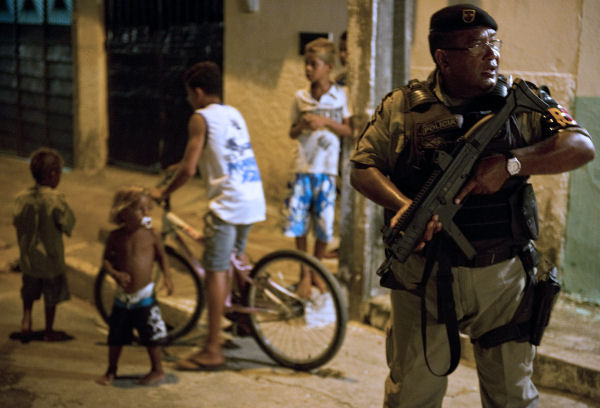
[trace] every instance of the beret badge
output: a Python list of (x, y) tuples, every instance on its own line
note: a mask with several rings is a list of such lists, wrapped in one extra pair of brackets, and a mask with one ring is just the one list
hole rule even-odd
[(466, 23), (468, 24), (473, 22), (475, 19), (476, 11), (473, 9), (463, 9), (462, 12), (462, 20)]
[(457, 30), (470, 29), (476, 27), (487, 27), (497, 31), (497, 24), (493, 18), (484, 10), (471, 4), (460, 4), (449, 6), (442, 9), (433, 14), (430, 21), (430, 32), (449, 32)]

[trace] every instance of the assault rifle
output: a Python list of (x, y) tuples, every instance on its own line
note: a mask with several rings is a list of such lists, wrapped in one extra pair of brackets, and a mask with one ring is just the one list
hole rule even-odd
[[(383, 230), (383, 240), (393, 257), (401, 262), (405, 262), (415, 246), (422, 238), (427, 224), (434, 214), (438, 214), (444, 230), (454, 241), (468, 259), (472, 259), (477, 252), (452, 220), (462, 204), (454, 204), (454, 199), (471, 174), (471, 170), (487, 145), (504, 126), (510, 115), (527, 111), (546, 112), (549, 106), (530, 90), (524, 80), (517, 78), (506, 96), (505, 104), (498, 112), (489, 114), (482, 118), (462, 137), (461, 141), (451, 154), (438, 150), (435, 156), (436, 169), (416, 196), (408, 209), (401, 217), (398, 223), (392, 228), (385, 226)], [(381, 275), (389, 268), (391, 257), (377, 271)]]

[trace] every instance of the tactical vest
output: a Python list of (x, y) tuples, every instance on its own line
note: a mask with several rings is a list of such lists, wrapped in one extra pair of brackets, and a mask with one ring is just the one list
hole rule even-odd
[[(508, 89), (505, 79), (501, 76), (492, 92), (472, 102), (468, 105), (455, 108), (446, 106), (438, 100), (430, 87), (430, 83), (413, 80), (405, 87), (401, 88), (405, 99), (405, 146), (398, 159), (390, 180), (408, 197), (413, 198), (425, 183), (435, 166), (433, 159), (435, 151), (440, 149), (450, 153), (456, 148), (462, 136), (481, 118), (499, 108), (504, 102)], [(527, 242), (530, 237), (520, 215), (522, 196), (521, 191), (526, 185), (526, 177), (511, 177), (497, 193), (489, 195), (470, 195), (463, 202), (463, 206), (453, 219), (478, 252), (492, 246), (519, 246)], [(525, 144), (517, 125), (515, 118), (511, 116), (504, 128), (488, 145), (482, 157), (507, 151)]]

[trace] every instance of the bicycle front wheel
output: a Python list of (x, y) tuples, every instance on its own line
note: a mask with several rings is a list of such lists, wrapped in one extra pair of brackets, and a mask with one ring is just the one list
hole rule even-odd
[[(263, 351), (279, 364), (298, 370), (309, 370), (323, 365), (333, 358), (343, 343), (348, 317), (346, 303), (336, 279), (331, 274), (316, 258), (303, 252), (295, 250), (281, 250), (268, 254), (259, 260), (250, 273), (253, 281), (248, 290), (245, 303), (250, 310), (250, 325), (255, 339)], [(299, 283), (306, 274), (311, 274), (313, 282), (318, 284), (309, 289), (309, 293), (300, 293)]]
[[(167, 327), (168, 336), (165, 344), (170, 343), (191, 331), (196, 325), (204, 307), (204, 294), (202, 281), (198, 273), (185, 258), (180, 255), (173, 247), (165, 246), (174, 287), (173, 295), (167, 296), (162, 280), (162, 274), (157, 264), (153, 271), (153, 280), (156, 284), (154, 293), (160, 308), (162, 317)], [(103, 268), (95, 279), (94, 296), (96, 306), (103, 320), (108, 324), (109, 318), (112, 308), (117, 287), (116, 283)]]

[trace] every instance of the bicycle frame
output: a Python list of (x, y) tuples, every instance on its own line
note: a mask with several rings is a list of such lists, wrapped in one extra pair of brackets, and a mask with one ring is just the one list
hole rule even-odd
[[(323, 365), (333, 358), (341, 346), (345, 335), (348, 317), (344, 295), (335, 278), (319, 260), (304, 252), (293, 249), (279, 249), (263, 255), (252, 266), (245, 258), (234, 253), (230, 257), (230, 266), (227, 276), (228, 296), (225, 306), (225, 316), (232, 321), (231, 330), (234, 335), (251, 335), (262, 350), (274, 361), (286, 367), (298, 370), (310, 370)], [(199, 231), (171, 212), (168, 201), (158, 203), (163, 211), (162, 217), (161, 236), (169, 262), (175, 290), (170, 296), (156, 290), (155, 296), (168, 329), (167, 345), (197, 328), (206, 300), (204, 279), (207, 275), (188, 238), (202, 245), (206, 243)], [(103, 320), (108, 324), (111, 310), (114, 303), (115, 283), (102, 268), (94, 281), (94, 301)], [(157, 273), (156, 282), (160, 282), (161, 275), (159, 265), (153, 265), (153, 271)], [(309, 293), (299, 287), (306, 284), (308, 276), (315, 281), (310, 282)]]
[(178, 232), (182, 231), (189, 237), (200, 244), (204, 245), (204, 239), (199, 232), (176, 215), (169, 210), (169, 205), (168, 201), (163, 205), (161, 206), (163, 210), (161, 235), (165, 243), (168, 236), (176, 243), (180, 252), (188, 261), (203, 280), (205, 276), (205, 271), (197, 257), (195, 257), (190, 249)]
[[(192, 252), (179, 233), (182, 232), (194, 241), (204, 245), (205, 241), (202, 234), (175, 214), (170, 211), (170, 205), (167, 200), (164, 205), (161, 206), (163, 210), (161, 234), (165, 242), (167, 237), (171, 238), (177, 245), (179, 251), (190, 263), (201, 278), (205, 278), (206, 273), (199, 260)], [(233, 301), (231, 295), (233, 288), (233, 278), (235, 277), (238, 286), (249, 285), (253, 285), (257, 284), (249, 277), (252, 265), (242, 262), (233, 254), (231, 254), (231, 263), (228, 272), (231, 283), (229, 293), (226, 300), (225, 307), (226, 313), (238, 312), (239, 313), (249, 314), (261, 312), (280, 314), (282, 310), (277, 310), (261, 308), (252, 308)], [(305, 303), (306, 300), (269, 279), (267, 282), (268, 287), (263, 288), (265, 294), (275, 303), (286, 310), (287, 314), (293, 315), (293, 311), (284, 304), (279, 297), (275, 296), (271, 290), (274, 290), (289, 297), (295, 301)]]

